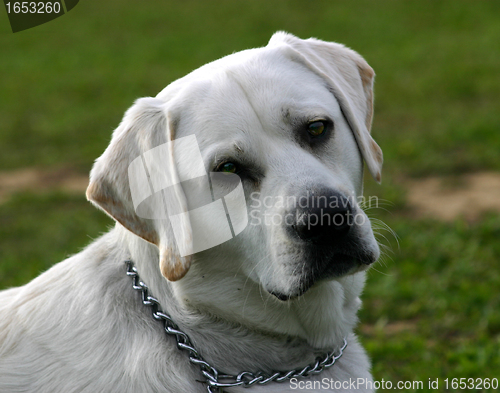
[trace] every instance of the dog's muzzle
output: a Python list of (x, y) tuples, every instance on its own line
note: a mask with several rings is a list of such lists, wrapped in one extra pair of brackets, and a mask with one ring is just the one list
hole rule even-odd
[(288, 212), (295, 218), (285, 224), (285, 230), (293, 245), (296, 265), (293, 270), (294, 274), (299, 274), (300, 283), (292, 293), (273, 290), (269, 292), (281, 300), (287, 300), (302, 295), (317, 281), (337, 278), (363, 270), (377, 259), (376, 255), (365, 246), (365, 239), (360, 235), (361, 231), (359, 218), (368, 219), (362, 212), (357, 212), (356, 208), (350, 199), (338, 191), (326, 188), (313, 191), (309, 191), (304, 197), (298, 198), (295, 206), (290, 206)]
[(332, 190), (326, 190), (321, 193), (312, 193), (305, 198), (306, 204), (302, 203), (303, 199), (299, 201), (299, 206), (296, 206), (294, 214), (295, 222), (288, 228), (292, 230), (292, 235), (299, 238), (304, 241), (317, 245), (328, 245), (340, 241), (348, 235), (353, 223), (352, 207), (349, 199), (337, 192)]

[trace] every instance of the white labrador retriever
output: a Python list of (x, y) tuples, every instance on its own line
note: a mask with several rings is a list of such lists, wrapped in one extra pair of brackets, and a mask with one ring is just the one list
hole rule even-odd
[[(121, 392), (223, 392), (372, 391), (369, 360), (353, 333), (366, 270), (380, 255), (370, 224), (356, 200), (362, 193), (363, 158), (375, 180), (380, 181), (383, 153), (371, 137), (373, 71), (359, 54), (341, 45), (313, 39), (303, 40), (279, 31), (265, 47), (238, 52), (201, 67), (165, 88), (156, 98), (141, 98), (127, 111), (110, 144), (91, 171), (88, 199), (116, 220), (116, 227), (78, 254), (58, 264), (23, 287), (6, 290), (0, 293), (0, 392)], [(232, 189), (241, 191), (234, 200), (243, 200), (247, 215), (233, 214), (229, 194)], [(142, 303), (141, 283), (148, 284), (145, 304), (159, 302), (152, 307)], [(154, 182), (155, 170), (166, 178), (163, 187)], [(204, 223), (185, 212), (205, 212)], [(170, 214), (170, 220), (158, 213), (162, 203)], [(199, 162), (210, 176), (199, 177)], [(235, 182), (215, 177), (227, 173)], [(201, 196), (209, 183), (209, 199)], [(139, 204), (151, 194), (150, 203)], [(227, 241), (228, 216), (231, 239)], [(191, 143), (172, 144), (182, 139)]]

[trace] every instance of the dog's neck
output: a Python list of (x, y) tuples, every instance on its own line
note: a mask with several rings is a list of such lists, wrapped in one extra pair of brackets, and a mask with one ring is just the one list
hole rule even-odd
[[(271, 370), (277, 364), (284, 366), (288, 363), (291, 368), (304, 363), (304, 359), (312, 360), (326, 350), (340, 347), (344, 338), (348, 336), (357, 321), (356, 313), (360, 305), (359, 297), (364, 281), (363, 273), (316, 285), (299, 298), (286, 302), (280, 301), (243, 275), (225, 274), (211, 267), (209, 261), (195, 260), (188, 274), (178, 282), (169, 282), (160, 273), (157, 248), (134, 235), (117, 224), (115, 230), (122, 245), (126, 247), (143, 281), (148, 285), (151, 295), (159, 300), (164, 311), (170, 314), (174, 321), (188, 333), (194, 343), (209, 352), (206, 358), (212, 358), (215, 364), (219, 353), (241, 352), (241, 364), (236, 367), (253, 366), (257, 360), (248, 355), (254, 352), (262, 354), (262, 342), (269, 347), (270, 358), (265, 360)], [(258, 351), (253, 347), (253, 343), (259, 343)], [(242, 370), (234, 369), (225, 372), (237, 372)], [(246, 336), (246, 340), (238, 340), (242, 336)]]

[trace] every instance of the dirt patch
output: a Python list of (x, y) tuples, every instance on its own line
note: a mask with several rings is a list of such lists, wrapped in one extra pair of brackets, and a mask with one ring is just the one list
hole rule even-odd
[(14, 193), (25, 191), (40, 192), (52, 190), (60, 190), (69, 193), (84, 194), (89, 181), (88, 175), (79, 174), (72, 170), (66, 168), (51, 170), (50, 171), (30, 168), (11, 171), (0, 172), (0, 203), (5, 203)]
[(477, 220), (482, 213), (489, 211), (500, 212), (500, 173), (490, 172), (483, 172), (458, 176), (440, 177), (429, 177), (423, 179), (406, 181), (407, 195), (407, 202), (419, 216), (433, 217), (440, 220), (451, 221), (458, 217), (463, 217), (468, 220)]
[(413, 333), (417, 331), (417, 321), (396, 321), (388, 323), (388, 320), (382, 319), (374, 325), (370, 325), (362, 324), (359, 328), (363, 335), (368, 336), (374, 336), (377, 332), (381, 332), (387, 336), (394, 336), (399, 335), (404, 332), (409, 332)]

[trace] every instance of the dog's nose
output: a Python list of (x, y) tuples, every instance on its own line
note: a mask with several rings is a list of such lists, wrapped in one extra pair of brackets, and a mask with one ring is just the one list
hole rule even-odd
[(304, 204), (304, 200), (300, 200), (295, 212), (295, 221), (292, 227), (301, 239), (317, 244), (325, 245), (347, 235), (352, 225), (352, 208), (348, 198), (337, 192), (332, 190), (328, 190), (319, 194), (316, 193), (308, 195), (305, 199), (308, 202)]

